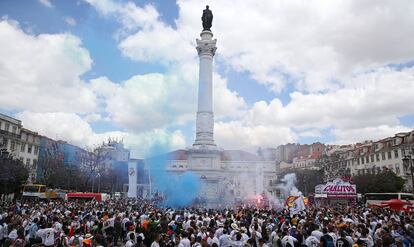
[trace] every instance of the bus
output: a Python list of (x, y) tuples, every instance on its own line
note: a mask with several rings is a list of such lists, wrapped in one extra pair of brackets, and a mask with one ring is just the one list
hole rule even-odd
[(381, 205), (381, 202), (384, 202), (393, 199), (398, 199), (404, 201), (408, 201), (414, 204), (414, 195), (410, 193), (367, 193), (364, 195), (366, 203), (365, 201), (366, 206), (375, 205)]
[(45, 199), (46, 197), (46, 187), (45, 185), (37, 184), (25, 184), (24, 186), (23, 184), (22, 195), (25, 198), (32, 198)]
[(108, 194), (104, 193), (99, 193), (81, 192), (71, 192), (66, 194), (66, 200), (87, 200), (85, 201), (94, 200), (99, 201), (99, 202), (108, 200), (110, 197)]

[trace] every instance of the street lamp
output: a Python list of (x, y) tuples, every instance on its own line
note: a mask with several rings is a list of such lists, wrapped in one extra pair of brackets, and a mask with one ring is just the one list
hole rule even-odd
[(409, 167), (410, 169), (411, 179), (412, 185), (411, 183), (412, 187), (412, 192), (414, 195), (414, 182), (413, 165), (414, 161), (411, 156), (411, 152), (410, 150), (409, 155), (405, 155), (403, 159), (402, 158), (403, 166), (408, 168)]

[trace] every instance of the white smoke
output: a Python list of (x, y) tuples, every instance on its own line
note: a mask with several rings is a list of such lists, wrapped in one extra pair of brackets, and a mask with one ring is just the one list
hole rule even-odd
[(286, 198), (290, 196), (301, 196), (302, 194), (303, 193), (299, 191), (296, 186), (297, 180), (296, 174), (294, 173), (289, 173), (285, 175), (284, 176), (281, 180), (282, 183), (278, 184), (277, 187), (280, 191), (283, 198)]

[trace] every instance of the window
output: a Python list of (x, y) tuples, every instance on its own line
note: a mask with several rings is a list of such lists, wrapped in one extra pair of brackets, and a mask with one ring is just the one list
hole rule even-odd
[(5, 131), (9, 131), (9, 124), (7, 122), (5, 125)]
[(377, 144), (375, 144), (375, 149), (378, 149), (379, 147), (379, 145)]
[(374, 162), (374, 155), (372, 153), (371, 158), (371, 162)]
[(361, 157), (361, 164), (364, 164), (365, 159), (363, 158), (365, 157)]
[(402, 195), (400, 195), (402, 201), (403, 200), (414, 200), (414, 199), (413, 195), (400, 194)]
[(31, 153), (32, 153), (32, 145), (28, 145), (28, 151), (26, 152)]
[(2, 127), (2, 122), (0, 120), (0, 130)]
[(17, 127), (15, 126), (12, 127), (12, 132), (15, 134), (17, 134)]
[(37, 160), (35, 159), (33, 159), (33, 168), (36, 168), (37, 164)]
[(382, 152), (382, 160), (385, 160), (386, 159), (385, 152)]
[(396, 150), (394, 150), (394, 158), (398, 158), (398, 149)]
[(26, 161), (26, 165), (29, 166), (30, 164), (30, 158), (27, 158)]
[(25, 150), (26, 144), (22, 143), (21, 146), (21, 152), (25, 152)]
[(37, 155), (38, 153), (38, 148), (39, 150), (38, 146), (35, 146), (34, 150), (34, 154)]
[(380, 160), (380, 156), (378, 152), (376, 155), (376, 161), (379, 162)]
[(12, 151), (15, 150), (15, 142), (13, 141), (11, 141), (10, 148)]
[(369, 163), (369, 156), (366, 156), (366, 163)]
[(391, 152), (392, 151), (388, 151), (388, 159), (392, 159)]
[(3, 146), (7, 148), (8, 144), (8, 139), (7, 138), (3, 138)]
[(400, 174), (400, 167), (397, 163), (395, 166), (395, 170), (396, 174)]

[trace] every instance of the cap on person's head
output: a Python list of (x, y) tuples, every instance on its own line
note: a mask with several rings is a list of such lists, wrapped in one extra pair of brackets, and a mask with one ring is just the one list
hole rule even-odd
[(231, 226), (232, 229), (235, 230), (239, 230), (237, 224), (236, 223), (232, 223)]

